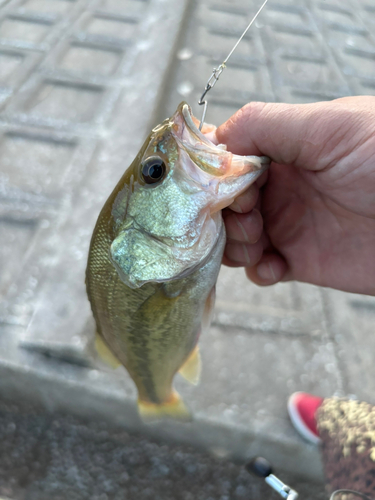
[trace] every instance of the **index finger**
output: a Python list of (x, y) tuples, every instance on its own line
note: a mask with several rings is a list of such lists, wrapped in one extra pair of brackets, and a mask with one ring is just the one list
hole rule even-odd
[(242, 155), (267, 155), (278, 164), (293, 164), (298, 167), (309, 170), (320, 170), (333, 163), (357, 147), (363, 133), (358, 127), (367, 113), (374, 113), (375, 105), (375, 98), (362, 96), (338, 99), (333, 101), (307, 104), (291, 104), (254, 102), (247, 104), (216, 130), (216, 137), (218, 142), (226, 144), (231, 152)]

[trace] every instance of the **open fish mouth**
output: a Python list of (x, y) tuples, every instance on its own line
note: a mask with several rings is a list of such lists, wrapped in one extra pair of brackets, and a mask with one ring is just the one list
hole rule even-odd
[(200, 141), (207, 144), (211, 147), (214, 146), (222, 151), (223, 149), (223, 145), (217, 146), (211, 141), (207, 138), (208, 137), (204, 134), (215, 129), (215, 126), (204, 123), (202, 128), (206, 132), (202, 132), (197, 125), (200, 122), (193, 116), (191, 107), (186, 103), (181, 103), (181, 113), (184, 119), (186, 125), (192, 134), (196, 136)]
[[(192, 115), (192, 111), (190, 107), (186, 102), (181, 103), (172, 119), (174, 124), (172, 128), (172, 133), (179, 146), (181, 151), (187, 154), (194, 164), (201, 172), (205, 172), (207, 175), (218, 179), (222, 182), (230, 177), (239, 177), (251, 173), (252, 181), (267, 169), (270, 163), (270, 159), (265, 156), (242, 156), (233, 154), (227, 150), (226, 145), (222, 144), (216, 145), (204, 134), (215, 131), (216, 127), (212, 125), (203, 124), (202, 131), (198, 128), (199, 121)], [(206, 176), (202, 176), (202, 181)]]

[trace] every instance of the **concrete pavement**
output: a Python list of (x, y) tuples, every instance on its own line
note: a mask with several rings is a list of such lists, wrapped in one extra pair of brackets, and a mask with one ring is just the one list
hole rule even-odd
[[(295, 390), (306, 390), (320, 395), (353, 394), (374, 403), (373, 334), (375, 299), (295, 283), (281, 284), (264, 291), (247, 282), (241, 270), (223, 269), (219, 279), (216, 313), (213, 328), (202, 341), (203, 373), (201, 384), (195, 389), (178, 380), (178, 387), (196, 417), (193, 425), (142, 426), (135, 412), (135, 389), (124, 371), (110, 372), (93, 358), (90, 345), (94, 328), (84, 288), (84, 272), (90, 235), (100, 207), (136, 153), (150, 127), (171, 114), (182, 99), (187, 100), (199, 116), (196, 103), (215, 64), (222, 61), (259, 5), (255, 2), (207, 0), (201, 2), (164, 0), (9, 0), (0, 4), (0, 329), (0, 394), (7, 399), (36, 403), (49, 412), (63, 412), (177, 443), (187, 443), (225, 458), (243, 460), (254, 453), (268, 456), (277, 466), (313, 481), (321, 480), (320, 454), (297, 437), (287, 418), (285, 405), (288, 395)], [(219, 124), (249, 100), (308, 102), (350, 95), (375, 93), (375, 11), (371, 1), (270, 1), (255, 26), (242, 42), (210, 96), (207, 120)]]

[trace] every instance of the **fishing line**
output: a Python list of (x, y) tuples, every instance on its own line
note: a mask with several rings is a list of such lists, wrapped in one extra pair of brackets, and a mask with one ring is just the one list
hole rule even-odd
[(204, 90), (198, 103), (200, 105), (204, 105), (201, 121), (199, 126), (199, 130), (201, 130), (204, 122), (207, 110), (208, 102), (204, 99), (209, 90), (211, 90), (215, 85), (226, 66), (227, 61), (231, 56), (250, 28), (266, 4), (268, 0), (265, 0), (264, 2), (250, 22), (234, 46), (228, 55), (218, 68), (214, 68), (212, 74), (208, 80)]

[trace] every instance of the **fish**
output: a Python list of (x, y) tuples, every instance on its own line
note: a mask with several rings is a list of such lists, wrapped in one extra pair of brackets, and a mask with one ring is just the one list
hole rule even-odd
[(205, 136), (216, 127), (205, 125), (201, 132), (188, 104), (182, 102), (172, 116), (153, 128), (133, 162), (126, 170), (101, 210), (91, 239), (86, 274), (87, 292), (97, 327), (96, 346), (99, 353), (113, 367), (123, 365), (136, 385), (138, 392), (138, 408), (141, 419), (148, 422), (167, 417), (184, 420), (191, 420), (191, 414), (180, 396), (173, 387), (173, 379), (177, 372), (195, 385), (200, 379), (201, 365), (198, 343), (200, 335), (210, 326), (215, 300), (215, 287), (225, 246), (225, 231), (221, 210), (226, 207), (267, 169), (270, 161), (267, 157), (239, 156), (227, 151), (225, 145), (216, 145)]

